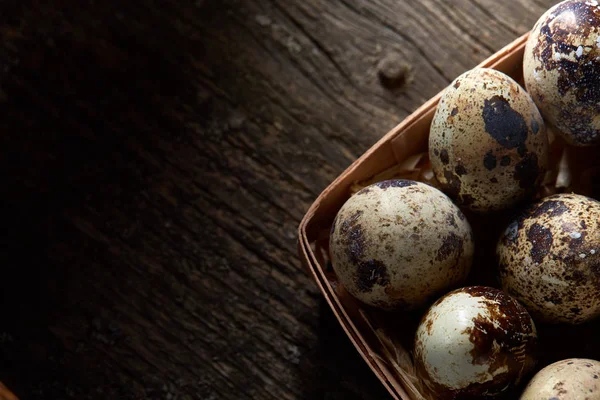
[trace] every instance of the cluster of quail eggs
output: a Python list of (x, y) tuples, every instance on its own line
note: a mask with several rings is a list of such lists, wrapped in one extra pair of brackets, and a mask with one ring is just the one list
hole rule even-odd
[[(513, 388), (534, 369), (537, 332), (535, 321), (540, 324), (581, 324), (600, 316), (600, 201), (574, 193), (564, 193), (536, 199), (543, 178), (550, 165), (549, 129), (569, 146), (600, 145), (600, 6), (596, 0), (566, 0), (547, 11), (535, 25), (526, 46), (523, 64), (525, 89), (503, 72), (478, 67), (456, 78), (441, 96), (430, 128), (429, 157), (438, 188), (417, 181), (397, 179), (378, 182), (357, 192), (340, 208), (331, 229), (329, 249), (332, 265), (340, 282), (350, 294), (367, 305), (385, 310), (424, 311), (415, 339), (412, 357), (423, 386), (438, 398), (492, 397)], [(600, 362), (584, 359), (567, 359), (545, 367), (532, 379), (520, 399), (600, 399)], [(468, 219), (482, 220), (503, 211), (513, 212), (497, 242), (496, 253), (487, 262), (497, 265), (498, 289), (485, 286), (464, 286), (471, 269), (489, 267), (472, 264), (476, 242)]]

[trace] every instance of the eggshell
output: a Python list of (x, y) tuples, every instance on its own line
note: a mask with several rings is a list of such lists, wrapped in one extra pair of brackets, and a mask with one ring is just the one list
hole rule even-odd
[(567, 0), (556, 5), (543, 14), (534, 27), (525, 48), (523, 65), (525, 85), (547, 121), (554, 125), (566, 140), (573, 145), (591, 145), (600, 144), (600, 6), (596, 0)]
[(575, 194), (560, 194), (545, 198), (529, 207), (510, 223), (500, 239), (497, 248), (500, 275), (503, 289), (518, 299), (529, 311), (537, 321), (552, 322), (580, 323), (591, 319), (600, 314), (600, 202), (587, 197)]
[(548, 140), (543, 119), (529, 95), (516, 81), (499, 71), (483, 68), (476, 68), (461, 75), (445, 90), (435, 112), (431, 126), (429, 141), (429, 154), (434, 172), (444, 191), (459, 204), (479, 212), (484, 212), (508, 208), (532, 195), (547, 167), (548, 157)]
[(437, 301), (424, 316), (417, 330), (415, 345), (415, 362), (419, 375), (424, 383), (439, 399), (481, 395), (491, 396), (501, 393), (519, 381), (535, 364), (531, 355), (537, 339), (536, 329), (533, 321), (525, 309), (514, 299), (497, 289), (480, 286), (471, 286), (453, 291)]
[(450, 287), (460, 284), (466, 277), (471, 266), (473, 253), (472, 231), (462, 212), (440, 191), (423, 183), (407, 180), (391, 180), (377, 183), (361, 190), (349, 199), (339, 211), (333, 224), (330, 239), (330, 250), (332, 265), (341, 283), (354, 296), (365, 303), (385, 309), (400, 308), (408, 309), (424, 305), (429, 299)]
[(539, 371), (530, 382), (525, 389), (519, 400), (544, 400), (548, 399), (573, 400), (600, 400), (600, 362), (588, 359), (577, 359), (576, 358), (559, 361), (548, 366)]

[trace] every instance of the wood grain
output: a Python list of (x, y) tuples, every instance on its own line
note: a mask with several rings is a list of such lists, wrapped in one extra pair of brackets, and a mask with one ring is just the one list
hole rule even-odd
[[(530, 28), (552, 1), (445, 1), (342, 0), (328, 1), (224, 0), (122, 2), (117, 0), (49, 3), (29, 0), (0, 2), (0, 123), (2, 134), (1, 170), (5, 189), (1, 202), (4, 227), (0, 254), (4, 280), (0, 300), (0, 377), (20, 398), (135, 399), (210, 399), (383, 398), (386, 394), (352, 348), (309, 279), (300, 268), (295, 249), (297, 224), (310, 203), (330, 181), (388, 130), (461, 73)], [(402, 64), (407, 75), (401, 88), (382, 84), (379, 69), (385, 59)]]

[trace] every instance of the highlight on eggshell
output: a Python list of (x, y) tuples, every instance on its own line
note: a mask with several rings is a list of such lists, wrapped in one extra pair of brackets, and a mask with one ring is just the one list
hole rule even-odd
[(537, 340), (537, 333), (535, 325), (525, 308), (507, 294), (497, 289), (481, 286), (471, 286), (452, 291), (433, 304), (422, 319), (416, 333), (414, 352), (415, 364), (420, 377), (426, 387), (440, 399), (482, 395), (491, 396), (502, 393), (517, 384), (521, 379), (535, 364), (532, 354)]

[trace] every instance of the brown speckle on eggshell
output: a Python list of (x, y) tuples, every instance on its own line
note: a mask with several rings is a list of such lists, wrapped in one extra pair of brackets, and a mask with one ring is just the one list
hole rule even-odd
[(353, 296), (366, 303), (378, 307), (388, 309), (400, 308), (409, 309), (424, 305), (430, 298), (462, 282), (469, 271), (474, 250), (470, 226), (461, 211), (440, 191), (424, 183), (400, 179), (379, 182), (359, 191), (346, 202), (339, 211), (332, 227), (330, 239), (330, 252), (333, 267), (340, 281)]
[(600, 400), (600, 362), (589, 359), (577, 359), (573, 358), (556, 362), (544, 368), (536, 374), (526, 387), (519, 400), (538, 400), (542, 399), (577, 400), (583, 399), (592, 400)]
[(537, 320), (548, 322), (582, 323), (595, 317), (600, 314), (600, 202), (584, 196), (573, 194), (560, 194), (545, 198), (528, 208), (508, 225), (497, 246), (500, 274), (503, 289), (518, 299)]
[(543, 14), (534, 27), (526, 45), (523, 64), (525, 85), (546, 120), (550, 122), (568, 142), (574, 145), (591, 145), (600, 144), (600, 5), (596, 0), (567, 0), (556, 5)]
[(437, 399), (452, 399), (482, 395), (491, 396), (501, 393), (517, 383), (534, 365), (532, 355), (537, 339), (536, 329), (533, 321), (524, 307), (508, 295), (497, 289), (480, 286), (472, 286), (453, 291), (437, 301), (427, 312), (421, 321), (415, 338), (415, 363), (420, 377), (426, 386), (435, 394)]
[(505, 209), (532, 195), (547, 167), (548, 153), (548, 140), (543, 120), (531, 98), (512, 78), (498, 71), (484, 68), (476, 68), (458, 77), (445, 91), (439, 103), (431, 125), (429, 141), (429, 154), (434, 172), (444, 191), (458, 203), (478, 212), (482, 212)]

